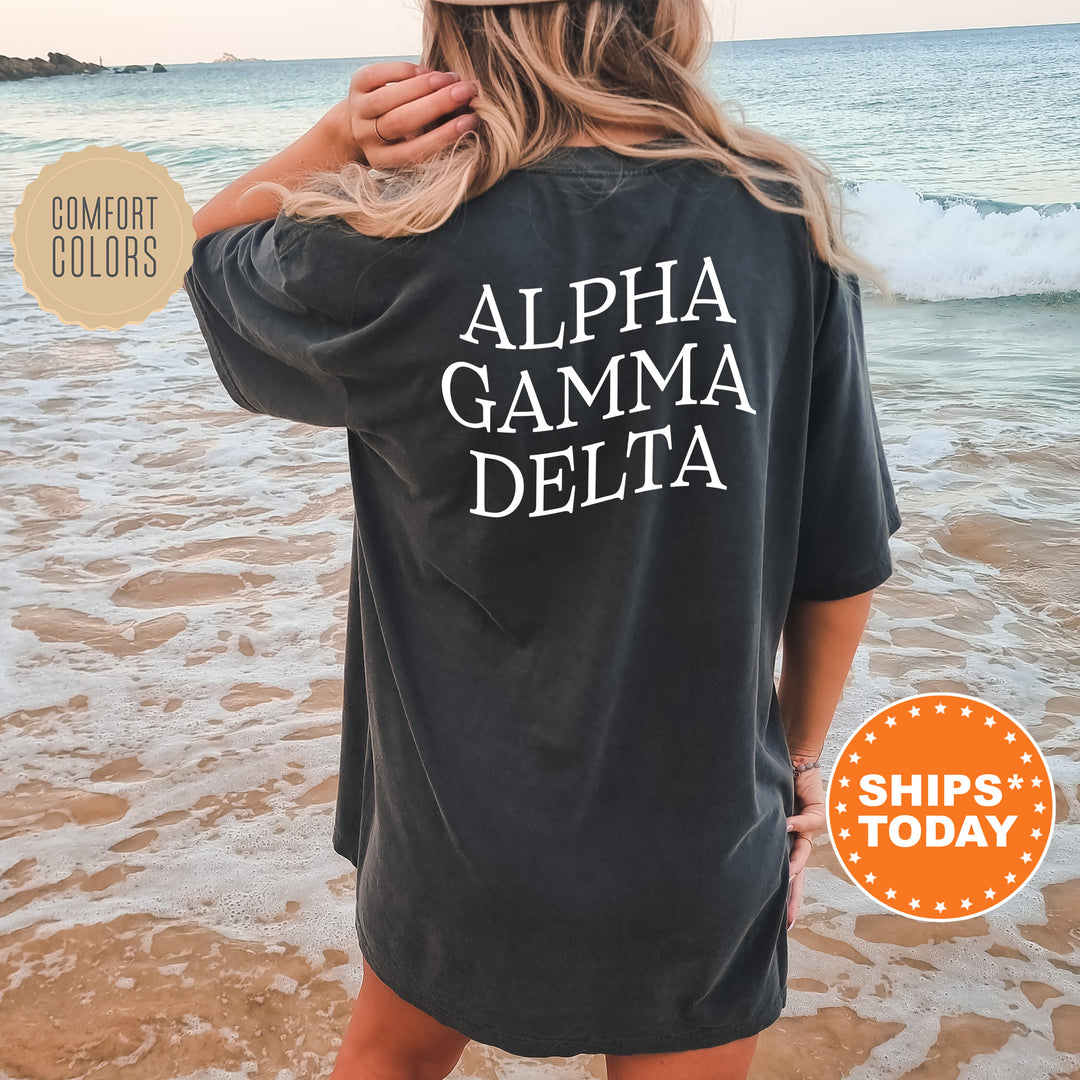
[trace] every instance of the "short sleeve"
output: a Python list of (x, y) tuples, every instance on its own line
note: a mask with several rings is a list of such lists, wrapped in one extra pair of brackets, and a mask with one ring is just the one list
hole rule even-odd
[(876, 416), (867, 364), (858, 276), (829, 267), (827, 290), (814, 349), (796, 568), (792, 596), (818, 600), (840, 599), (871, 590), (889, 578), (893, 572), (888, 539), (902, 525)]
[(197, 239), (192, 249), (193, 262), (184, 277), (184, 285), (220, 380), (235, 403), (248, 411), (325, 427), (346, 427), (346, 391), (339, 377), (320, 368), (313, 346), (339, 331), (324, 314), (301, 301), (313, 270), (307, 246), (296, 242), (302, 230), (294, 220), (281, 213), (275, 218), (219, 230)]

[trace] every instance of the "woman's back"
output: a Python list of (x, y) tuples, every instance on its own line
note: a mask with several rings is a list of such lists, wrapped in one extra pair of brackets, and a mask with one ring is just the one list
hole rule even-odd
[[(357, 927), (365, 958), (444, 1024), (485, 1016), (492, 1026), (473, 1035), (519, 1054), (580, 1054), (594, 1038), (610, 1053), (717, 1043), (765, 1028), (785, 1005), (787, 848), (783, 819), (792, 812), (792, 773), (773, 681), (779, 635), (792, 597), (834, 599), (870, 590), (890, 576), (888, 537), (900, 524), (872, 406), (856, 278), (834, 271), (814, 255), (803, 219), (764, 207), (737, 181), (693, 160), (625, 158), (601, 146), (574, 146), (507, 175), (428, 234), (375, 239), (338, 222), (267, 221), (214, 233), (198, 242), (186, 284), (224, 384), (250, 410), (347, 430), (356, 512), (335, 849), (359, 867)], [(678, 986), (646, 973), (678, 972)]]

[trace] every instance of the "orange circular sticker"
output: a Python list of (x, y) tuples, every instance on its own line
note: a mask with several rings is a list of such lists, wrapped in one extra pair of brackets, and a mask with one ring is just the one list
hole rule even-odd
[(45, 310), (87, 329), (119, 329), (161, 309), (178, 289), (191, 262), (195, 233), (192, 211), (181, 188), (163, 167), (142, 154), (116, 145), (105, 147), (93, 145), (63, 154), (28, 185), (16, 212), (12, 240), (15, 264), (27, 289)]
[(1017, 722), (989, 702), (957, 694), (927, 694), (899, 700), (865, 721), (846, 741), (828, 782), (827, 830), (846, 873), (861, 890), (889, 910), (920, 920), (953, 921), (985, 913), (1004, 903), (1030, 879), (1047, 851), (1054, 820), (1054, 791), (1047, 764), (1037, 744)]

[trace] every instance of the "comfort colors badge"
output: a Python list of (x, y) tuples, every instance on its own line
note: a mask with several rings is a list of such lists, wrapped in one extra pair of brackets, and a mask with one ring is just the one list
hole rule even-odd
[(92, 146), (66, 153), (43, 169), (26, 190), (16, 212), (13, 234), (14, 262), (27, 289), (43, 309), (87, 329), (118, 329), (164, 307), (171, 295), (181, 287), (184, 274), (191, 263), (195, 233), (192, 213), (181, 188), (162, 167), (142, 153), (117, 146)]
[(827, 794), (827, 827), (843, 869), (859, 888), (888, 909), (917, 920), (946, 922), (981, 915), (1005, 903), (1030, 880), (1048, 849), (1056, 810), (1053, 783), (1040, 748), (1021, 725), (989, 702), (957, 693), (921, 695), (897, 701), (864, 722), (847, 740), (832, 771)]

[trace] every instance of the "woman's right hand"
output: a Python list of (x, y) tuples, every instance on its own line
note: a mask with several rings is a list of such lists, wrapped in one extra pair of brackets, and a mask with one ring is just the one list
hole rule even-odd
[(478, 123), (477, 115), (468, 112), (461, 114), (478, 90), (474, 83), (462, 81), (456, 73), (432, 71), (425, 66), (405, 61), (381, 61), (359, 68), (351, 79), (348, 99), (343, 103), (345, 135), (355, 147), (356, 157), (372, 168), (389, 169), (421, 161), (436, 154)]
[[(820, 768), (812, 768), (799, 773), (794, 782), (794, 804), (795, 814), (787, 818), (789, 832), (797, 833), (789, 862), (789, 875), (790, 885), (787, 908), (787, 927), (789, 931), (795, 920), (803, 894), (804, 876), (803, 871), (808, 861), (812, 848), (812, 837), (826, 829), (826, 809)], [(794, 763), (798, 764), (804, 759), (794, 758)]]

